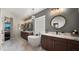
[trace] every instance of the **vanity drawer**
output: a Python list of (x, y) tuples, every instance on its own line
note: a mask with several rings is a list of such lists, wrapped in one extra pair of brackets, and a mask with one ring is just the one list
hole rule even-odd
[(60, 38), (54, 38), (54, 44), (57, 45), (67, 46), (67, 39), (62, 38), (64, 39)]

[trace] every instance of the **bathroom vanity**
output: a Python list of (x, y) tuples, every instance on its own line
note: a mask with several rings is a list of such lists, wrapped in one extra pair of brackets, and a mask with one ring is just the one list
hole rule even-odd
[(42, 33), (41, 40), (41, 44), (42, 48), (43, 48), (49, 51), (79, 51), (79, 41), (78, 37), (73, 37), (72, 35), (68, 35), (67, 33), (67, 35), (63, 34), (57, 34), (59, 35), (52, 33), (44, 33), (43, 35)]
[(21, 31), (21, 37), (24, 39), (28, 40), (28, 36), (31, 35), (33, 35), (33, 32), (31, 31)]

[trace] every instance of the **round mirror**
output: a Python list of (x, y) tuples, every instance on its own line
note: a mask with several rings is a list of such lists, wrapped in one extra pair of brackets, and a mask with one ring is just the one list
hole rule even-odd
[(64, 26), (66, 22), (65, 18), (66, 19), (64, 16), (60, 15), (57, 16), (53, 17), (51, 21), (51, 26), (55, 28), (60, 28)]

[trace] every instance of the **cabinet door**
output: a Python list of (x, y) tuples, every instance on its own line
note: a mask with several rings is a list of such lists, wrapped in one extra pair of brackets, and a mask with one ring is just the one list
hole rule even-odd
[(53, 37), (47, 36), (42, 36), (42, 38), (40, 39), (42, 39), (41, 43), (43, 48), (47, 50), (52, 51), (54, 50), (54, 42), (52, 38)]
[(70, 49), (73, 51), (79, 51), (79, 41), (77, 41), (71, 40), (70, 43)]
[(66, 51), (67, 49), (67, 40), (65, 39), (59, 38), (55, 38), (54, 43), (54, 50), (59, 51)]
[(41, 44), (42, 48), (46, 49), (47, 51), (47, 41), (45, 36), (42, 36), (41, 39)]
[(54, 49), (54, 41), (51, 37), (47, 37), (46, 41), (47, 40), (46, 44), (48, 45), (46, 46), (49, 51), (53, 51)]

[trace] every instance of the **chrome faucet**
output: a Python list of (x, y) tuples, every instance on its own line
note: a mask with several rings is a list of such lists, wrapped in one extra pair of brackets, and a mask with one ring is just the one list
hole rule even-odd
[(55, 29), (56, 29), (56, 34), (58, 34), (58, 23), (55, 23), (53, 24)]
[(58, 34), (58, 30), (56, 30), (56, 34)]

